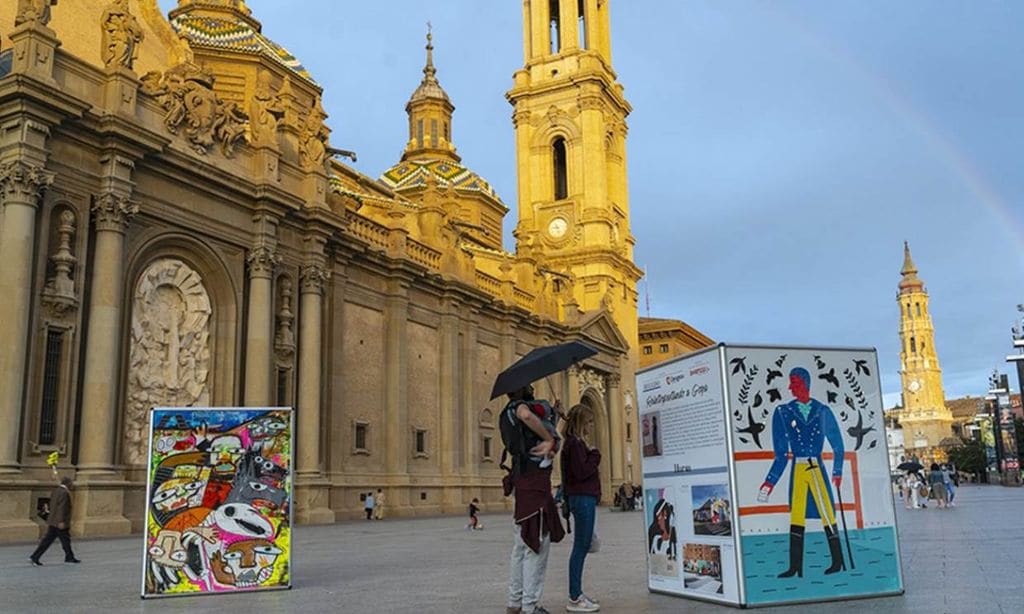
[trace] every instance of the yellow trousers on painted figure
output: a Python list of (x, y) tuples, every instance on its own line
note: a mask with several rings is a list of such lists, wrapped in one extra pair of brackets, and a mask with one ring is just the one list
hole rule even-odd
[(804, 527), (806, 522), (807, 498), (809, 493), (818, 509), (822, 523), (828, 526), (834, 526), (836, 522), (834, 511), (824, 480), (821, 468), (814, 460), (814, 465), (808, 464), (807, 460), (801, 459), (794, 463), (792, 469), (792, 477), (791, 524)]

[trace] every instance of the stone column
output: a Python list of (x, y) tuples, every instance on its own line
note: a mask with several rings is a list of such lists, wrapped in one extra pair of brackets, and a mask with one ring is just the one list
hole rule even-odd
[(385, 445), (386, 471), (392, 478), (406, 475), (410, 452), (408, 448), (407, 373), (408, 375), (406, 335), (408, 314), (408, 281), (401, 279), (393, 279), (388, 282), (388, 294), (385, 298), (385, 361), (384, 386)]
[(0, 195), (3, 205), (3, 218), (0, 222), (0, 299), (0, 337), (4, 340), (0, 347), (0, 424), (5, 425), (0, 431), (0, 474), (19, 472), (17, 447), (20, 433), (25, 376), (30, 305), (31, 299), (36, 210), (44, 190), (52, 183), (55, 174), (44, 171), (41, 167), (22, 160), (15, 160), (0, 166)]
[(273, 363), (273, 311), (272, 278), (275, 267), (280, 260), (274, 240), (276, 222), (271, 216), (260, 214), (253, 219), (257, 227), (257, 240), (247, 256), (249, 272), (248, 321), (247, 325), (244, 400), (246, 406), (269, 406), (273, 404), (271, 368)]
[(622, 393), (620, 388), (621, 382), (621, 376), (617, 373), (612, 373), (607, 376), (610, 429), (610, 458), (611, 480), (613, 485), (621, 483), (623, 476), (623, 458), (626, 444), (623, 432), (624, 428), (624, 417)]
[(459, 386), (469, 384), (460, 378), (459, 364), (457, 301), (445, 299), (442, 308), (439, 329), (439, 415), (439, 446), (441, 457), (440, 469), (444, 488), (442, 500), (442, 512), (460, 511), (462, 507), (461, 489), (452, 482), (457, 470), (457, 435), (460, 430), (457, 420), (456, 408), (459, 404), (457, 398)]
[(81, 474), (111, 474), (115, 463), (114, 452), (114, 427), (117, 423), (118, 374), (120, 365), (119, 356), (124, 297), (124, 235), (130, 217), (138, 212), (138, 205), (123, 195), (109, 192), (95, 199), (92, 206), (96, 234), (90, 292), (88, 328), (83, 378), (82, 411), (78, 468)]
[(461, 390), (463, 435), (463, 473), (469, 482), (476, 486), (475, 478), (479, 473), (479, 459), (477, 454), (478, 414), (485, 399), (478, 399), (474, 391), (478, 366), (477, 333), (479, 323), (477, 310), (470, 308), (461, 320), (463, 334), (462, 341), (461, 358), (459, 370), (468, 376)]
[(123, 516), (123, 483), (115, 471), (115, 426), (117, 422), (121, 338), (124, 297), (124, 252), (125, 232), (130, 218), (138, 212), (138, 205), (122, 192), (110, 191), (95, 198), (92, 207), (96, 234), (91, 278), (86, 350), (82, 379), (83, 383), (78, 479), (80, 486), (76, 499), (73, 527), (80, 535), (105, 536), (131, 533), (131, 522)]
[(297, 490), (296, 514), (300, 523), (326, 523), (334, 521), (334, 514), (329, 505), (329, 483), (324, 479), (321, 464), (320, 441), (321, 437), (322, 341), (324, 335), (322, 321), (324, 288), (329, 275), (321, 253), (308, 261), (301, 269), (301, 300), (299, 318), (300, 326), (298, 379), (299, 389), (298, 401)]

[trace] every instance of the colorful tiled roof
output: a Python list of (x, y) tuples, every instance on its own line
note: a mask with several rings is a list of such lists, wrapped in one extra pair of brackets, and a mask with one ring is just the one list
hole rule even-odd
[(178, 34), (185, 37), (190, 44), (265, 56), (271, 58), (308, 81), (315, 83), (312, 77), (299, 60), (285, 49), (265, 36), (250, 24), (240, 20), (189, 14), (185, 13), (173, 17), (170, 23)]
[(384, 172), (380, 179), (383, 184), (396, 191), (401, 191), (413, 188), (424, 187), (427, 183), (427, 177), (432, 175), (440, 185), (453, 187), (460, 191), (478, 192), (487, 195), (500, 202), (500, 198), (490, 184), (474, 172), (461, 165), (449, 160), (422, 159), (403, 161)]

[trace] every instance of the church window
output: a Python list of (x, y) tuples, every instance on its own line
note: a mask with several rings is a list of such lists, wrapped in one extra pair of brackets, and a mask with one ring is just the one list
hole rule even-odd
[(60, 367), (62, 362), (64, 339), (64, 331), (57, 329), (48, 329), (46, 337), (44, 370), (43, 379), (42, 404), (40, 418), (39, 445), (51, 445), (55, 442), (59, 391)]
[(578, 37), (579, 35), (578, 45), (580, 49), (587, 49), (586, 17), (585, 16), (585, 0), (578, 0)]
[(669, 345), (667, 344), (660, 344), (660, 345), (659, 349), (660, 353), (668, 353), (669, 349)]
[(554, 196), (555, 200), (562, 200), (568, 197), (567, 182), (567, 157), (566, 144), (564, 138), (559, 137), (554, 140), (552, 147), (554, 182)]
[(552, 54), (560, 52), (560, 0), (550, 0), (549, 7), (550, 29), (550, 51)]
[(368, 454), (368, 424), (364, 422), (355, 422), (353, 426), (354, 431), (353, 438), (353, 443), (354, 453)]
[(907, 303), (906, 308), (906, 313), (908, 318), (912, 318), (911, 306), (910, 303)]
[(916, 341), (915, 337), (911, 337), (910, 339), (910, 343), (911, 353), (916, 353), (917, 351)]
[(647, 345), (643, 347), (643, 352), (645, 355), (649, 355), (653, 353), (653, 347), (649, 345)]
[(629, 421), (626, 424), (626, 438), (627, 442), (632, 440), (632, 425)]
[(449, 142), (451, 141), (449, 126), (448, 122), (444, 122), (443, 125), (443, 131), (444, 139)]
[(426, 448), (427, 446), (426, 441), (427, 431), (423, 429), (415, 429), (415, 452), (417, 456), (426, 456)]
[(424, 145), (424, 129), (423, 120), (421, 119), (417, 121), (417, 146), (421, 149)]
[(916, 314), (918, 317), (922, 316), (920, 303), (916, 303), (915, 305), (916, 309)]
[(436, 119), (431, 119), (431, 147), (437, 147), (438, 143), (438, 124)]
[(488, 436), (484, 436), (482, 442), (483, 458), (486, 460), (490, 460), (492, 457), (492, 437)]

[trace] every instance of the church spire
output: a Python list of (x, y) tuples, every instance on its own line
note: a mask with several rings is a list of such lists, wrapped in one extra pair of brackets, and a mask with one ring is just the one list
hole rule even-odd
[(445, 158), (458, 162), (460, 158), (455, 152), (455, 148), (451, 143), (451, 120), (454, 108), (447, 94), (441, 86), (436, 76), (436, 68), (433, 61), (433, 42), (432, 29), (428, 21), (426, 52), (426, 62), (422, 71), (424, 76), (405, 107), (409, 117), (409, 138), (402, 160), (418, 157)]
[(912, 259), (911, 253), (908, 242), (904, 240), (904, 263), (900, 272), (903, 277), (899, 285), (900, 292), (901, 294), (924, 291), (924, 283), (917, 276), (918, 271)]

